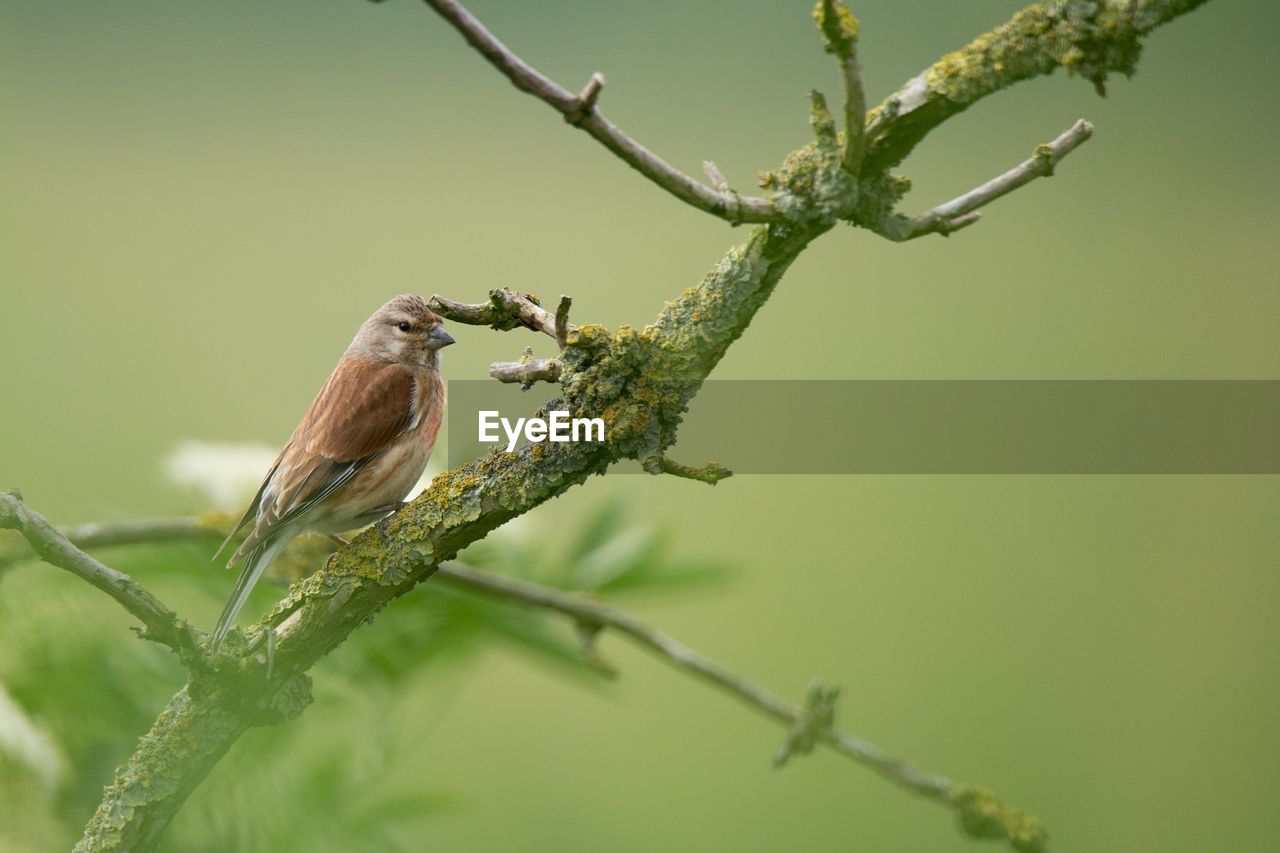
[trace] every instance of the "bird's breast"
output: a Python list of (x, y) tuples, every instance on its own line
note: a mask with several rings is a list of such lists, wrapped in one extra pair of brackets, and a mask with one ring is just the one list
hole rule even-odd
[(348, 493), (359, 506), (369, 509), (401, 501), (419, 481), (427, 464), (442, 423), (444, 408), (444, 387), (437, 374), (432, 373), (415, 380), (413, 416), (409, 429), (395, 439), (351, 482)]

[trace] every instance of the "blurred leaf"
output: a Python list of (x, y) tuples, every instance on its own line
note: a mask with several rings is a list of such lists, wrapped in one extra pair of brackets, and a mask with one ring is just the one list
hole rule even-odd
[(733, 570), (727, 563), (712, 561), (689, 561), (677, 562), (669, 559), (649, 561), (618, 577), (600, 591), (615, 594), (621, 594), (641, 592), (659, 592), (666, 593), (697, 590), (725, 584), (733, 578)]
[(403, 792), (377, 798), (363, 804), (349, 816), (350, 820), (358, 826), (385, 827), (399, 822), (415, 820), (456, 811), (458, 806), (456, 798), (446, 793), (430, 792)]
[(620, 495), (616, 494), (606, 499), (570, 540), (570, 544), (565, 554), (565, 563), (576, 564), (588, 555), (622, 532), (625, 519), (628, 513), (627, 500)]
[(631, 572), (642, 567), (657, 556), (661, 548), (659, 537), (650, 527), (635, 527), (628, 530), (621, 530), (600, 542), (596, 547), (582, 555), (574, 562), (570, 563), (571, 569), (569, 580), (571, 588), (582, 590), (598, 590), (605, 587)]

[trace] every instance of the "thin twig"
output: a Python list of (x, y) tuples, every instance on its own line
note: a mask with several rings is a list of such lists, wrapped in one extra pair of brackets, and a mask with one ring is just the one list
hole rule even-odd
[[(804, 712), (798, 707), (619, 609), (581, 596), (507, 577), (499, 576), (455, 563), (444, 563), (437, 569), (437, 577), (448, 584), (500, 598), (558, 612), (580, 623), (613, 629), (662, 657), (678, 669), (724, 690), (764, 714), (790, 726), (804, 721)], [(923, 771), (887, 754), (873, 743), (831, 728), (822, 733), (822, 742), (851, 758), (874, 769), (899, 785), (931, 799), (944, 800), (955, 783), (947, 778)]]
[(708, 462), (705, 466), (697, 467), (680, 463), (670, 459), (664, 455), (656, 454), (649, 457), (643, 461), (642, 466), (647, 472), (655, 475), (664, 473), (679, 477), (703, 482), (713, 486), (719, 482), (732, 476), (732, 472), (726, 467), (715, 461)]
[(440, 564), (435, 577), (446, 583), (469, 591), (560, 613), (572, 619), (591, 644), (605, 627), (619, 632), (691, 676), (720, 688), (756, 710), (788, 727), (788, 735), (774, 759), (777, 766), (820, 743), (871, 769), (902, 788), (956, 811), (961, 829), (971, 837), (1006, 840), (1023, 853), (1047, 853), (1047, 835), (1036, 816), (1003, 803), (989, 789), (956, 783), (945, 777), (925, 771), (887, 753), (872, 742), (839, 730), (833, 725), (836, 690), (810, 685), (805, 707), (800, 708), (619, 609), (581, 596), (453, 563)]
[(578, 109), (576, 119), (567, 117), (571, 124), (579, 125), (582, 119), (593, 112), (600, 95), (605, 84), (605, 77), (597, 71), (591, 77), (577, 97)]
[[(555, 314), (547, 312), (532, 295), (512, 291), (508, 287), (490, 290), (490, 302), (480, 304), (466, 304), (435, 295), (429, 300), (430, 308), (447, 319), (470, 325), (486, 325), (498, 330), (508, 330), (521, 326), (549, 335), (562, 350), (567, 346), (569, 333), (575, 328), (568, 320), (572, 299), (562, 295)], [(503, 382), (521, 384), (526, 391), (537, 381), (557, 382), (563, 366), (558, 359), (534, 359), (531, 348), (526, 348), (524, 356), (519, 362), (493, 362), (489, 369), (490, 376)]]
[(427, 4), (452, 25), (470, 45), (519, 89), (538, 98), (559, 112), (572, 124), (588, 133), (618, 157), (674, 196), (697, 208), (733, 223), (779, 221), (781, 217), (767, 199), (755, 197), (746, 198), (712, 189), (681, 172), (644, 147), (606, 119), (594, 107), (603, 83), (603, 77), (595, 75), (580, 95), (572, 93), (538, 71), (515, 54), (459, 3), (449, 0), (424, 0)]
[[(203, 518), (181, 517), (180, 518), (104, 523), (91, 523), (63, 529), (62, 534), (72, 544), (81, 549), (126, 545), (141, 542), (182, 541), (205, 537), (221, 538)], [(21, 544), (17, 547), (0, 551), (0, 571), (14, 563), (37, 555), (24, 539), (16, 542)]]
[(703, 165), (704, 173), (712, 184), (718, 190), (726, 193), (730, 191), (729, 183), (715, 162), (710, 160), (704, 160)]
[(999, 176), (964, 194), (917, 216), (912, 222), (912, 227), (905, 239), (911, 239), (933, 233), (946, 235), (975, 222), (980, 215), (978, 209), (1041, 177), (1050, 177), (1058, 163), (1092, 136), (1095, 128), (1088, 122), (1081, 118), (1074, 125), (1051, 142), (1037, 147), (1032, 157)]
[[(428, 303), (432, 310), (447, 319), (469, 325), (486, 325), (498, 330), (506, 331), (522, 326), (557, 339), (556, 316), (542, 308), (537, 299), (531, 295), (513, 291), (508, 288), (496, 288), (490, 291), (489, 303), (473, 304), (461, 303), (434, 294)], [(573, 329), (566, 320), (566, 333)]]
[(814, 16), (826, 43), (826, 50), (836, 56), (840, 67), (844, 94), (844, 112), (845, 136), (842, 157), (842, 169), (853, 176), (858, 174), (865, 152), (865, 124), (867, 108), (857, 53), (859, 23), (843, 0), (821, 0), (814, 10)]
[(524, 390), (528, 390), (534, 383), (542, 381), (555, 383), (559, 381), (562, 370), (562, 363), (557, 358), (534, 358), (531, 348), (526, 348), (523, 358), (516, 362), (493, 362), (489, 369), (489, 375), (501, 382), (521, 385)]
[(567, 337), (571, 327), (568, 320), (572, 302), (571, 296), (562, 295), (555, 314), (555, 337), (558, 347), (563, 351), (567, 345)]
[[(39, 513), (27, 507), (17, 492), (0, 492), (0, 528), (13, 529), (21, 533), (42, 561), (76, 575), (109, 595), (144, 625), (139, 635), (170, 647), (187, 663), (200, 659), (200, 633), (129, 576), (110, 568), (77, 548)], [(195, 534), (199, 523), (192, 524), (181, 533), (166, 525), (136, 525), (119, 529), (105, 536), (105, 526), (97, 526), (98, 539), (118, 544), (135, 535), (159, 532), (163, 538), (179, 538), (188, 530)]]

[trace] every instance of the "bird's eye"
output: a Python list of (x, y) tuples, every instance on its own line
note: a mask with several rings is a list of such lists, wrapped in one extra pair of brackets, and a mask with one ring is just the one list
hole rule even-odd
[(407, 321), (403, 321), (399, 323), (398, 328), (403, 332), (409, 332), (411, 328), (411, 324)]

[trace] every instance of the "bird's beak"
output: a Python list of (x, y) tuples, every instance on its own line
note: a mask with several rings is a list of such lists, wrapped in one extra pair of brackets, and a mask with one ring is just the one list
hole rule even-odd
[(426, 346), (430, 350), (438, 350), (455, 343), (455, 339), (441, 326), (438, 325), (428, 333)]

